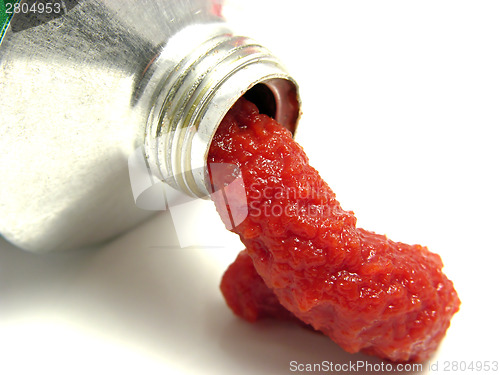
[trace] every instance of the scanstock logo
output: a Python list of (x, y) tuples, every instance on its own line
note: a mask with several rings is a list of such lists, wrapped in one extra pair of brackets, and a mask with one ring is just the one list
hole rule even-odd
[(236, 165), (223, 163), (212, 163), (208, 166), (213, 179), (223, 185), (222, 189), (212, 189), (209, 196), (205, 197), (210, 199), (203, 199), (192, 197), (174, 188), (154, 175), (151, 170), (144, 155), (144, 147), (139, 147), (128, 159), (128, 167), (131, 186), (134, 199), (136, 206), (144, 210), (157, 211), (169, 210), (181, 247), (196, 245), (192, 240), (192, 233), (196, 226), (192, 224), (202, 211), (208, 211), (215, 212), (212, 200), (217, 203), (218, 213), (223, 222), (227, 229), (232, 229), (241, 223), (248, 215), (248, 207), (246, 190), (239, 169)]

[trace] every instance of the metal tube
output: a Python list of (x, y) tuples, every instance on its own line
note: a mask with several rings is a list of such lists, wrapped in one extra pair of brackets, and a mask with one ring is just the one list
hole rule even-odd
[(218, 3), (208, 0), (126, 0), (62, 1), (61, 13), (47, 18), (47, 14), (15, 14), (0, 45), (0, 97), (1, 107), (0, 165), (2, 176), (0, 187), (0, 233), (20, 247), (37, 252), (80, 247), (105, 240), (130, 228), (152, 213), (135, 207), (128, 178), (127, 159), (137, 148), (144, 147), (147, 163), (156, 176), (188, 194), (201, 197), (207, 195), (206, 156), (213, 134), (224, 115), (238, 97), (256, 86), (263, 85), (271, 92), (276, 117), (293, 131), (299, 115), (299, 102), (296, 84), (276, 58), (263, 47), (247, 38), (236, 37), (224, 23)]

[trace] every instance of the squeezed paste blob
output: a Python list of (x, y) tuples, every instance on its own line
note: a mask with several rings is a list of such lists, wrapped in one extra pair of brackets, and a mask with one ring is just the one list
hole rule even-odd
[[(442, 272), (443, 265), (440, 257), (422, 246), (391, 241), (386, 237), (356, 227), (356, 219), (353, 213), (342, 209), (333, 192), (310, 165), (304, 151), (292, 138), (292, 134), (271, 118), (259, 113), (255, 104), (241, 98), (227, 114), (218, 129), (210, 148), (208, 162), (210, 171), (216, 170), (212, 166), (223, 164), (232, 166), (230, 175), (210, 172), (214, 191), (224, 192), (212, 196), (218, 211), (224, 218), (236, 212), (248, 213), (241, 223), (232, 221), (234, 228), (225, 221), (232, 231), (239, 235), (246, 249), (224, 275), (221, 288), (228, 304), (236, 314), (250, 321), (266, 316), (290, 319), (290, 315), (328, 336), (348, 352), (361, 351), (394, 361), (422, 361), (428, 359), (436, 349), (450, 324), (451, 317), (458, 311), (460, 302), (452, 283)], [(231, 179), (242, 179), (245, 189), (231, 189)]]

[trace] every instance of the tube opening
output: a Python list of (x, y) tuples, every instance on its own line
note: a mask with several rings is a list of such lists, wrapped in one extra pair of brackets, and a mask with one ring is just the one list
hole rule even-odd
[(250, 101), (256, 105), (260, 113), (276, 119), (276, 100), (274, 95), (270, 88), (265, 85), (266, 84), (259, 83), (247, 91), (243, 96), (246, 99)]
[(297, 126), (298, 120), (300, 116), (300, 104), (298, 96), (296, 84), (287, 79), (279, 78), (273, 78), (257, 84), (249, 89), (243, 96), (248, 100), (255, 104), (258, 108), (260, 113), (264, 114), (274, 119), (294, 134)]
[(239, 97), (243, 96), (257, 105), (260, 112), (273, 118), (294, 134), (300, 112), (300, 102), (297, 85), (289, 75), (279, 61), (266, 49), (248, 38), (235, 36), (226, 31), (220, 30), (220, 26), (213, 26), (215, 29), (211, 37), (182, 59), (161, 81), (161, 89), (148, 119), (145, 143), (145, 154), (155, 176), (191, 196), (206, 197), (210, 191), (209, 180), (206, 166), (208, 151), (213, 137), (222, 119)]

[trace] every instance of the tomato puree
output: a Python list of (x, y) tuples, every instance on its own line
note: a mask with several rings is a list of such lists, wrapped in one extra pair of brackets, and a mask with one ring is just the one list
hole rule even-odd
[[(451, 317), (458, 311), (460, 302), (452, 283), (442, 272), (443, 263), (438, 255), (419, 245), (412, 245), (391, 241), (387, 237), (356, 227), (356, 218), (353, 212), (342, 209), (333, 192), (309, 162), (303, 150), (293, 139), (291, 133), (271, 118), (259, 113), (255, 104), (241, 98), (227, 114), (220, 125), (211, 145), (208, 161), (209, 166), (222, 163), (233, 166), (229, 178), (211, 174), (214, 191), (224, 191), (224, 194), (212, 194), (215, 205), (220, 214), (246, 212), (245, 220), (231, 221), (235, 226), (228, 228), (239, 235), (246, 248), (223, 277), (221, 288), (228, 304), (236, 314), (252, 322), (266, 316), (288, 319), (296, 319), (327, 335), (345, 350), (353, 353), (361, 351), (394, 361), (424, 361), (435, 351), (450, 324)], [(246, 192), (231, 195), (230, 182), (236, 178), (242, 179)]]

